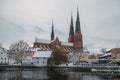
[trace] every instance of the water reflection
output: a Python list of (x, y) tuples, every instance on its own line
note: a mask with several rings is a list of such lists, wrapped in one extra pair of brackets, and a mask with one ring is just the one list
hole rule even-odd
[(105, 76), (107, 75), (103, 74), (92, 73), (82, 72), (77, 72), (63, 71), (52, 71), (48, 70), (50, 71), (44, 70), (39, 70), (35, 71), (4, 71), (0, 72), (0, 80), (120, 80), (120, 78), (109, 78)]

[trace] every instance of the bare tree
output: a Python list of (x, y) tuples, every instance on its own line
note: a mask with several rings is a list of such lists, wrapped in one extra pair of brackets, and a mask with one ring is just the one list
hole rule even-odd
[(2, 48), (2, 43), (0, 43), (0, 48)]
[(22, 40), (19, 41), (10, 45), (9, 49), (9, 53), (10, 57), (12, 57), (18, 64), (20, 62), (22, 66), (22, 59), (24, 55), (24, 53), (29, 52), (29, 47), (28, 43)]
[(106, 52), (106, 48), (102, 48), (101, 51), (101, 52), (105, 54)]

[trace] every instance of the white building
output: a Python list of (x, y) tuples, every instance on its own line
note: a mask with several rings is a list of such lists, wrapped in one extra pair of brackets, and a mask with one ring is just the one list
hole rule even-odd
[(32, 64), (32, 56), (27, 56), (23, 58), (22, 59), (22, 64), (27, 65)]
[(6, 51), (5, 49), (0, 47), (0, 62), (1, 66), (3, 64), (13, 64), (14, 62), (14, 60), (9, 58), (7, 53), (7, 49)]
[(47, 61), (50, 56), (51, 56), (52, 51), (36, 51), (33, 56), (32, 61), (33, 59), (33, 64), (36, 66), (47, 66)]

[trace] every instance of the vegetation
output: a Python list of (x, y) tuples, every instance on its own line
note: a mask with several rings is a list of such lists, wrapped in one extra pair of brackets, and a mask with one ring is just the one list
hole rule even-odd
[(22, 40), (19, 41), (10, 45), (9, 50), (8, 54), (9, 52), (9, 57), (13, 58), (18, 64), (20, 62), (22, 65), (22, 59), (25, 52), (29, 52), (29, 48), (28, 50), (29, 45), (27, 44), (28, 43)]
[(2, 48), (2, 44), (0, 42), (0, 48)]
[(63, 49), (58, 48), (54, 48), (56, 49), (53, 49), (51, 56), (48, 60), (48, 65), (52, 65), (50, 66), (54, 65), (57, 65), (68, 62), (68, 58), (66, 54), (61, 50)]
[(101, 51), (101, 52), (105, 54), (106, 52), (106, 48), (102, 48)]

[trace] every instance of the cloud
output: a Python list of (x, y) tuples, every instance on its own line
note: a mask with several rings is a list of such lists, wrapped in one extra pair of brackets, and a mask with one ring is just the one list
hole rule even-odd
[(55, 33), (59, 36), (61, 35), (65, 35), (66, 34), (62, 31), (58, 29), (55, 29)]
[(9, 46), (11, 42), (21, 40), (23, 40), (25, 35), (26, 35), (26, 31), (23, 27), (18, 24), (12, 22), (8, 20), (0, 18), (0, 42), (5, 44), (2, 45), (6, 44), (5, 47), (7, 46), (8, 47)]
[(106, 48), (110, 49), (114, 47), (112, 46), (116, 47), (116, 45), (119, 41), (120, 40), (112, 39), (108, 39), (107, 37), (105, 38), (97, 36), (85, 36), (83, 37), (84, 39), (83, 43), (84, 41), (84, 46), (88, 48), (89, 49), (97, 49)]
[(5, 37), (9, 39), (9, 38), (13, 38), (14, 36), (14, 38), (20, 36), (20, 35), (23, 36), (21, 35), (25, 33), (25, 29), (21, 26), (18, 24), (12, 22), (8, 20), (2, 19), (0, 17), (0, 31), (1, 35), (0, 33), (1, 36), (0, 37), (3, 37), (1, 38)]
[[(92, 47), (96, 46), (100, 46), (102, 47), (103, 45), (110, 46), (114, 47), (115, 42), (116, 42), (120, 39), (119, 35), (120, 35), (119, 31), (120, 29), (120, 22), (119, 24), (120, 18), (120, 9), (119, 11), (120, 5), (119, 6), (120, 2), (119, 0), (79, 0), (78, 1), (74, 0), (27, 0), (18, 0), (20, 1), (12, 0), (0, 0), (0, 41), (3, 40), (7, 42), (7, 44), (5, 42), (5, 45), (9, 44), (14, 40), (23, 39), (27, 40), (27, 41), (32, 43), (32, 41), (36, 35), (41, 38), (46, 38), (50, 37), (51, 29), (51, 22), (52, 18), (54, 20), (55, 28), (55, 35), (61, 39), (59, 40), (67, 41), (68, 37), (70, 24), (71, 12), (73, 12), (73, 15), (74, 27), (75, 25), (77, 10), (77, 3), (79, 7), (80, 18), (81, 28), (83, 35), (87, 35), (88, 36), (83, 36), (84, 40), (84, 45), (87, 45)], [(31, 26), (33, 25), (39, 25), (37, 26)], [(8, 41), (9, 39), (9, 43)]]
[(39, 34), (40, 33), (42, 33), (46, 31), (41, 28), (43, 27), (35, 26), (34, 29), (35, 32)]

